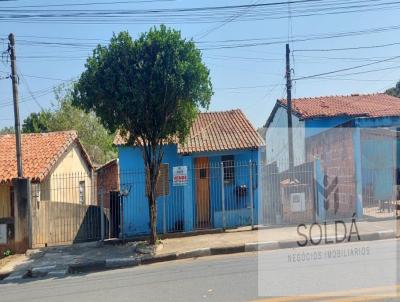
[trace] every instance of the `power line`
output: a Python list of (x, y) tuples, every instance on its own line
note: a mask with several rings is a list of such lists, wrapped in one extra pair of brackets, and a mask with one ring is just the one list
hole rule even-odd
[[(393, 26), (379, 27), (363, 29), (362, 30), (331, 33), (308, 34), (302, 35), (294, 36), (292, 37), (298, 39), (311, 38), (308, 40), (320, 39), (324, 39), (345, 37), (361, 35), (378, 33), (400, 29), (400, 25), (395, 25)], [(272, 41), (282, 41), (284, 44), (286, 41), (284, 36), (278, 36), (280, 37), (258, 38), (234, 39), (230, 39), (210, 41), (204, 41), (194, 40), (198, 44), (222, 43), (245, 42)], [(62, 36), (49, 36), (27, 35), (19, 35), (19, 37), (26, 38), (44, 39), (55, 40), (94, 41), (98, 42), (99, 41), (108, 43), (110, 39), (92, 38), (68, 37)], [(35, 43), (50, 44), (52, 43), (47, 42), (32, 40), (23, 40), (23, 41), (30, 44)], [(88, 43), (80, 44), (77, 42), (73, 43), (78, 46), (88, 46), (92, 47), (98, 45), (95, 43)], [(65, 42), (54, 42), (57, 44), (68, 46), (72, 44), (65, 44)], [(0, 40), (5, 40), (7, 39), (1, 38)]]
[(358, 72), (348, 73), (342, 74), (339, 76), (345, 76), (358, 75), (362, 74), (371, 73), (382, 71), (398, 69), (400, 68), (400, 65), (395, 65), (397, 66), (393, 66), (384, 68), (375, 69), (365, 70)]
[[(393, 80), (374, 79), (360, 79), (350, 78), (332, 77), (316, 77), (312, 79), (316, 79), (328, 80), (347, 81), (364, 82), (393, 82)], [(396, 67), (399, 68), (400, 68), (400, 66)]]
[[(40, 89), (36, 91), (33, 91), (32, 93), (36, 98), (44, 96), (54, 92), (55, 87), (57, 87), (57, 85), (53, 85), (46, 88)], [(0, 108), (1, 108), (13, 105), (13, 103), (12, 101), (4, 100), (2, 101), (0, 101)], [(19, 99), (21, 104), (29, 101), (34, 100), (31, 95), (23, 97), (22, 97)]]
[[(224, 20), (231, 15), (234, 11), (252, 6), (250, 5), (215, 6), (201, 7), (178, 8), (156, 9), (128, 10), (73, 10), (69, 9), (59, 10), (15, 10), (9, 9), (4, 11), (3, 17), (0, 21), (25, 23), (54, 22), (73, 24), (102, 24), (106, 23), (119, 24), (152, 24), (161, 22), (165, 24), (188, 23), (218, 23)], [(293, 11), (292, 17), (306, 17), (318, 15), (334, 15), (348, 13), (355, 13), (399, 8), (400, 1), (383, 2), (383, 0), (343, 1), (303, 0), (296, 1), (288, 1), (292, 4), (296, 4), (296, 8)], [(251, 21), (258, 20), (287, 18), (287, 12), (281, 8), (288, 3), (284, 2), (261, 3), (255, 4), (257, 12), (246, 14), (240, 21)]]
[(65, 82), (69, 82), (73, 81), (73, 79), (69, 79), (69, 80), (57, 78), (44, 76), (40, 76), (24, 74), (20, 74), (23, 76), (27, 77), (40, 79), (53, 80)]
[[(388, 31), (395, 31), (400, 29), (400, 26), (392, 26), (388, 27), (374, 28), (365, 30), (344, 32), (339, 33), (322, 35), (318, 36), (293, 38), (291, 42), (305, 42), (317, 40), (323, 40), (328, 39), (349, 37), (356, 36), (360, 36), (372, 34), (380, 33)], [(276, 45), (284, 44), (286, 39), (280, 39), (282, 40), (277, 40), (258, 42), (242, 43), (222, 45), (218, 46), (206, 47), (201, 47), (200, 50), (215, 50), (226, 49), (243, 48), (263, 46)], [(247, 42), (244, 39), (243, 42)]]
[[(213, 41), (195, 41), (196, 43), (208, 45), (200, 47), (201, 50), (212, 50), (238, 48), (243, 48), (273, 45), (277, 45), (286, 43), (286, 38), (280, 37), (268, 38), (270, 39), (262, 38), (236, 39)], [(372, 28), (354, 31), (308, 35), (293, 36), (292, 42), (304, 42), (337, 38), (368, 35), (391, 31), (396, 31), (400, 29), (400, 25), (394, 25), (396, 26), (391, 26)], [(87, 51), (91, 51), (98, 43), (91, 43), (56, 41), (42, 41), (27, 39), (23, 39), (18, 42), (25, 45), (42, 47), (43, 46), (50, 47), (65, 48), (69, 51), (77, 51), (80, 49)], [(350, 47), (355, 49), (385, 47), (393, 46), (399, 44), (400, 42), (386, 44), (366, 46)], [(60, 37), (60, 39), (68, 39), (73, 40), (73, 37)], [(313, 51), (315, 50), (298, 49), (297, 52), (304, 51)], [(215, 45), (208, 46), (211, 42)], [(48, 37), (54, 40), (56, 37)], [(33, 57), (32, 55), (24, 57)]]
[(103, 2), (99, 2), (77, 3), (73, 3), (55, 4), (33, 5), (16, 6), (10, 7), (3, 7), (3, 9), (7, 9), (30, 8), (38, 8), (55, 7), (59, 7), (78, 6), (82, 6), (101, 5), (105, 5), (126, 4), (133, 4), (146, 3), (167, 2), (173, 2), (177, 0), (140, 0), (138, 1), (119, 1)]
[(255, 7), (255, 6), (259, 1), (260, 0), (256, 0), (250, 5), (252, 6), (247, 7), (240, 12), (228, 18), (223, 22), (220, 24), (216, 26), (211, 28), (204, 33), (199, 36), (199, 39), (201, 39), (205, 37), (211, 33), (221, 28), (227, 24), (236, 20), (240, 17), (247, 13), (248, 11), (249, 10)]
[(396, 42), (394, 43), (382, 44), (376, 45), (362, 46), (352, 47), (338, 48), (318, 49), (299, 49), (293, 50), (296, 52), (322, 52), (341, 51), (355, 50), (366, 49), (379, 48), (392, 46), (399, 45), (400, 45), (400, 42)]
[(214, 88), (217, 90), (231, 90), (246, 89), (263, 88), (272, 87), (276, 87), (278, 85), (284, 85), (280, 83), (277, 84), (265, 85), (243, 86), (238, 86), (230, 87), (226, 87)]
[[(215, 11), (219, 11), (257, 7), (262, 7), (279, 6), (286, 5), (288, 1), (280, 1), (278, 2), (261, 3), (253, 4), (231, 5), (216, 6), (194, 7), (178, 8), (148, 9), (128, 10), (127, 13), (136, 14), (162, 13), (183, 12), (194, 12)], [(97, 9), (95, 10), (62, 10), (62, 12), (77, 11), (81, 11), (106, 12), (113, 13), (117, 12), (121, 12), (121, 10), (103, 10)], [(324, 0), (293, 0), (289, 2), (295, 4), (304, 3), (317, 2), (321, 2)], [(20, 12), (40, 12), (44, 10), (18, 10)], [(60, 10), (45, 10), (47, 12), (60, 12)], [(8, 11), (13, 11), (12, 9)]]
[(36, 98), (32, 92), (27, 81), (25, 79), (24, 75), (19, 72), (18, 74), (21, 76), (22, 80), (22, 81), (24, 84), (28, 92), (32, 98), (41, 110), (43, 110), (43, 109), (42, 105), (38, 102)]
[[(54, 92), (53, 91), (54, 87), (52, 87), (51, 90), (41, 92), (40, 94), (36, 94), (35, 96), (37, 97), (41, 97), (49, 94)], [(0, 108), (3, 108), (8, 107), (13, 105), (13, 102), (7, 101), (6, 102), (0, 103)], [(31, 96), (27, 97), (20, 98), (19, 104), (24, 103), (25, 103), (29, 101), (33, 100)]]
[(390, 58), (374, 62), (360, 65), (346, 68), (334, 70), (332, 71), (321, 73), (312, 75), (304, 76), (293, 79), (294, 81), (300, 80), (318, 77), (318, 76), (322, 76), (332, 74), (350, 70), (357, 69), (364, 67), (389, 61), (394, 60), (400, 58), (400, 56), (396, 56)]

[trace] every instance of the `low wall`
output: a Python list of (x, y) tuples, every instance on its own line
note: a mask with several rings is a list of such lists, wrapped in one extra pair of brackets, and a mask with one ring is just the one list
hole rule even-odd
[[(61, 202), (45, 201), (34, 201), (32, 204), (32, 248), (47, 246), (66, 244), (97, 240), (101, 239), (101, 208), (97, 206)], [(104, 211), (105, 230), (107, 231), (109, 218), (108, 209)]]

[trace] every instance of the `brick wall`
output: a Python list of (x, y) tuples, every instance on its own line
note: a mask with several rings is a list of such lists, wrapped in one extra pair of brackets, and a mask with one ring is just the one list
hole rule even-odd
[[(102, 189), (103, 195), (104, 207), (109, 209), (110, 205), (110, 191), (119, 191), (120, 188), (119, 183), (119, 174), (118, 161), (114, 160), (97, 169), (97, 184), (98, 190)], [(99, 206), (101, 201), (99, 197), (98, 202)]]
[[(326, 215), (328, 219), (350, 217), (355, 213), (356, 203), (356, 191), (354, 155), (353, 134), (354, 128), (344, 128), (338, 127), (323, 132), (306, 140), (306, 156), (309, 161), (319, 158), (321, 162), (321, 169), (325, 176), (325, 184), (321, 184), (326, 188), (325, 192), (327, 201), (327, 208)], [(326, 190), (331, 186), (332, 190)]]

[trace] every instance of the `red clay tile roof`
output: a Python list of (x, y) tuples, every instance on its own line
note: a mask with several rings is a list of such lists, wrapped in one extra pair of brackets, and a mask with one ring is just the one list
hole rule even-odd
[[(330, 96), (294, 99), (292, 102), (293, 106), (293, 112), (302, 119), (306, 119), (320, 117), (351, 116), (352, 117), (373, 117), (396, 116), (400, 116), (400, 98), (381, 93), (376, 94), (370, 94), (362, 95), (357, 94), (345, 96)], [(286, 106), (287, 103), (286, 98), (282, 100), (278, 100), (278, 103)]]
[[(79, 141), (76, 131), (64, 131), (60, 132), (26, 134), (22, 134), (21, 139), (22, 148), (23, 176), (29, 178), (34, 181), (41, 181), (46, 177), (60, 157), (62, 156), (72, 143), (76, 142), (81, 149), (85, 158), (91, 167), (90, 161)], [(0, 135), (0, 182), (6, 182), (10, 181), (17, 176), (16, 159), (15, 135), (6, 134), (8, 135)]]
[[(261, 137), (240, 109), (227, 111), (200, 113), (191, 128), (190, 133), (184, 144), (178, 144), (178, 154), (185, 154), (195, 152), (224, 151), (242, 149), (254, 149), (259, 147), (264, 144)], [(114, 138), (114, 144), (119, 145), (125, 145), (125, 140), (118, 135)]]

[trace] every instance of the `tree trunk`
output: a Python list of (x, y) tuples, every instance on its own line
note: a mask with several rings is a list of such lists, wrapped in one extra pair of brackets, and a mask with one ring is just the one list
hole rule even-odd
[(151, 229), (150, 238), (150, 242), (148, 242), (152, 245), (155, 245), (157, 241), (157, 214), (156, 199), (154, 194), (150, 193), (148, 197), (149, 205), (150, 228)]
[(150, 185), (148, 197), (149, 210), (150, 226), (151, 233), (150, 234), (150, 244), (155, 245), (157, 240), (157, 208), (156, 201), (157, 195), (156, 190), (157, 180), (158, 172), (157, 174), (158, 167), (155, 167), (155, 165), (150, 165), (149, 170), (149, 179)]
[[(149, 142), (145, 143), (142, 150), (143, 152), (143, 158), (145, 162), (145, 166), (148, 172), (148, 179), (149, 185), (147, 194), (148, 200), (149, 209), (150, 227), (151, 232), (150, 235), (150, 244), (155, 245), (157, 241), (157, 206), (156, 202), (157, 196), (157, 183), (161, 161), (162, 161), (163, 153), (161, 149), (159, 151), (159, 146), (163, 142), (155, 141), (150, 144)], [(143, 142), (147, 141), (143, 138)]]

